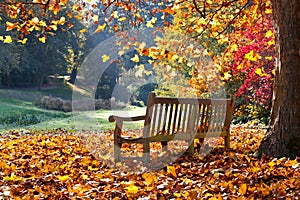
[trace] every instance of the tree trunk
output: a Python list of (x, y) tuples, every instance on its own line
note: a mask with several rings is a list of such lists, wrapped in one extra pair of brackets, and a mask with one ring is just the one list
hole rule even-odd
[(263, 140), (258, 151), (259, 155), (265, 154), (270, 156), (279, 157), (286, 157), (295, 158), (296, 156), (300, 157), (300, 11), (300, 4), (299, 0), (271, 0), (273, 8), (273, 13), (275, 33), (276, 43), (276, 55), (277, 59), (276, 64), (276, 71), (273, 96), (273, 102), (270, 120), (270, 126), (266, 136)]

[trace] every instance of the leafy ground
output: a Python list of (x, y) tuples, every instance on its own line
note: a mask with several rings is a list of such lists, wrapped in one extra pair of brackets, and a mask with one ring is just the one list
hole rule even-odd
[[(263, 129), (249, 129), (242, 127), (232, 127), (231, 150), (224, 151), (221, 139), (205, 140), (206, 145), (202, 145), (202, 150), (210, 143), (217, 144), (205, 157), (198, 153), (194, 156), (183, 155), (175, 162), (155, 171), (149, 171), (142, 173), (121, 170), (125, 165), (117, 163), (120, 168), (110, 166), (98, 159), (87, 148), (84, 138), (89, 134), (99, 134), (87, 132), (71, 132), (61, 129), (51, 131), (21, 132), (11, 131), (6, 134), (2, 134), (0, 138), (0, 198), (25, 199), (212, 199), (300, 199), (300, 159), (292, 160), (285, 158), (278, 159), (267, 157), (259, 159), (251, 156), (258, 146), (265, 132)], [(112, 132), (105, 132), (105, 138), (112, 141)]]

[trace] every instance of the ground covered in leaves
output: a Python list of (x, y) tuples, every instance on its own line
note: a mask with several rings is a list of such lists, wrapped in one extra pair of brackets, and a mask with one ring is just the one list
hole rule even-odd
[[(207, 154), (196, 154), (192, 156), (182, 155), (176, 161), (156, 170), (148, 170), (137, 172), (129, 170), (123, 170), (103, 162), (92, 150), (91, 146), (87, 146), (87, 140), (83, 140), (89, 132), (69, 132), (65, 130), (60, 130), (31, 132), (27, 131), (19, 132), (12, 131), (0, 136), (0, 199), (144, 199), (258, 199), (300, 199), (300, 159), (292, 160), (285, 158), (277, 159), (269, 157), (258, 159), (253, 156), (265, 132), (263, 129), (248, 129), (244, 127), (232, 127), (231, 150), (224, 151), (222, 140), (205, 140), (206, 144), (202, 145), (202, 150), (212, 142), (214, 146)], [(106, 140), (112, 139), (112, 133), (108, 131)], [(115, 165), (125, 167), (121, 162)], [(109, 149), (107, 157), (111, 157)]]

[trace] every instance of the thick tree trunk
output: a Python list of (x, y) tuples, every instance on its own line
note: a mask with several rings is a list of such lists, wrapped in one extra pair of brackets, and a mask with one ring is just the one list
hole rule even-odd
[(273, 103), (270, 121), (270, 126), (267, 134), (262, 142), (258, 151), (259, 155), (265, 154), (276, 157), (282, 157), (284, 156), (293, 158), (297, 156), (300, 157), (300, 0), (271, 0), (273, 8), (274, 25), (275, 29), (276, 45), (276, 55), (277, 59), (276, 64), (276, 72), (273, 97)]

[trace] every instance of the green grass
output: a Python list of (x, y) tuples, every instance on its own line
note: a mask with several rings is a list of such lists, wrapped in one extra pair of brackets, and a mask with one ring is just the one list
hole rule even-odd
[[(73, 130), (74, 129), (82, 130), (83, 129), (103, 131), (114, 129), (115, 123), (108, 123), (108, 117), (113, 114), (118, 115), (133, 116), (145, 114), (145, 108), (131, 107), (125, 110), (120, 110), (116, 111), (106, 110), (88, 111), (72, 113), (67, 113), (59, 111), (46, 110), (36, 107), (33, 103), (36, 98), (40, 98), (44, 91), (25, 90), (0, 90), (0, 132), (5, 132), (11, 129), (16, 129), (45, 130), (61, 128)], [(63, 95), (68, 95), (64, 97), (66, 98), (71, 95), (63, 88), (56, 88), (58, 89), (46, 90), (55, 96), (59, 96), (63, 98)], [(124, 124), (124, 129), (136, 129), (142, 126), (142, 122), (135, 123), (129, 122)]]
[(42, 122), (47, 121), (54, 119), (59, 119), (69, 117), (71, 116), (71, 114), (57, 111), (44, 110), (33, 106), (32, 102), (25, 101), (5, 98), (0, 98), (0, 131), (3, 130), (13, 129), (28, 126)]

